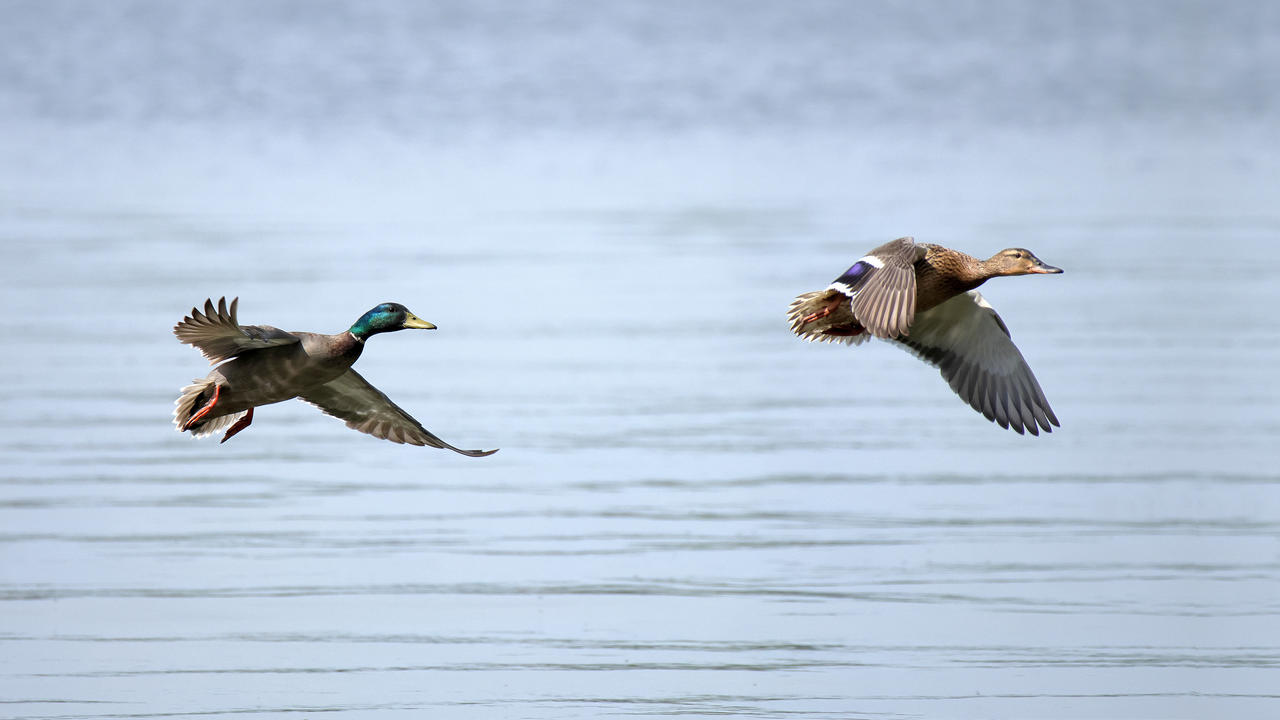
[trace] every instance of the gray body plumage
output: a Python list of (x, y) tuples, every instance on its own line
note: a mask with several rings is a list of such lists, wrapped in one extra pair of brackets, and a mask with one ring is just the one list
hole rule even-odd
[[(184, 388), (175, 404), (174, 421), (180, 431), (188, 431), (200, 438), (230, 427), (224, 441), (248, 424), (254, 407), (277, 403), (297, 397), (346, 422), (348, 427), (392, 442), (449, 449), (476, 458), (497, 451), (461, 450), (435, 436), (352, 369), (365, 347), (354, 329), (331, 335), (306, 332), (288, 332), (269, 326), (240, 326), (236, 318), (238, 298), (228, 307), (224, 297), (216, 307), (207, 299), (203, 313), (196, 309), (173, 329), (178, 339), (199, 349), (216, 367), (205, 377)], [(385, 325), (374, 331), (384, 332), (409, 327), (434, 328), (398, 305), (389, 303), (378, 306), (398, 314), (395, 326)], [(358, 322), (375, 314), (376, 308)]]
[(361, 354), (364, 344), (347, 332), (331, 335), (295, 331), (297, 342), (248, 352), (216, 367), (206, 377), (222, 387), (218, 404), (211, 416), (216, 417), (246, 410), (253, 407), (277, 403), (304, 395), (307, 391), (331, 382), (349, 370)]

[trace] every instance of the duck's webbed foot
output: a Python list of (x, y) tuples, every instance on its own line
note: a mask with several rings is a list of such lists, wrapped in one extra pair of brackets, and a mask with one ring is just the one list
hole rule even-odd
[(840, 306), (848, 301), (847, 297), (836, 293), (835, 296), (831, 298), (818, 310), (801, 318), (797, 325), (803, 326), (830, 315)]
[(801, 318), (800, 323), (802, 325), (808, 324), (831, 314), (834, 308), (833, 306), (828, 306), (818, 312), (813, 313)]
[(250, 425), (252, 421), (253, 417), (254, 408), (251, 407), (243, 417), (228, 429), (220, 443), (224, 443), (232, 437)]
[(212, 398), (198, 411), (193, 414), (183, 425), (181, 431), (187, 431), (202, 420), (216, 405), (218, 401), (220, 393), (220, 386), (214, 383), (214, 392)]

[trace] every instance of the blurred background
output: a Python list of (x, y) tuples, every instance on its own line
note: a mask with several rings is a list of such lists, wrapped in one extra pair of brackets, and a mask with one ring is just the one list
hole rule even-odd
[[(1266, 2), (654, 2), (2, 0), (0, 13), (0, 295), (0, 702), (10, 717), (258, 716), (587, 718), (654, 715), (835, 718), (1259, 718), (1274, 715), (1280, 650), (1280, 458), (1277, 189), (1280, 178), (1280, 7)], [(984, 287), (1040, 381), (1063, 427), (1036, 439), (999, 429), (962, 404), (933, 369), (882, 342), (852, 348), (804, 344), (788, 332), (784, 313), (793, 295), (823, 287), (868, 249), (903, 234), (986, 257), (1007, 246), (1028, 247), (1064, 275), (995, 280)], [(440, 330), (378, 336), (357, 369), (434, 432), (460, 447), (503, 449), (484, 460), (376, 441), (297, 401), (261, 408), (252, 427), (224, 446), (174, 433), (170, 413), (179, 388), (208, 367), (169, 330), (196, 303), (240, 296), (240, 322), (336, 333), (378, 302), (400, 301)]]

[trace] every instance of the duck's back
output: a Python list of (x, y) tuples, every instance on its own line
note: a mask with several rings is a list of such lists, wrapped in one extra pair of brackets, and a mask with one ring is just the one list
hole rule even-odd
[[(937, 244), (915, 243), (909, 238), (900, 238), (872, 250), (825, 290), (801, 295), (793, 302), (789, 313), (794, 333), (811, 340), (836, 341), (857, 343), (865, 339), (864, 331), (888, 339), (909, 334), (909, 326), (916, 316), (982, 284), (982, 260)], [(891, 281), (880, 281), (885, 273), (891, 273)], [(913, 292), (913, 303), (901, 296)], [(886, 318), (894, 319), (899, 325), (891, 324)], [(903, 331), (893, 330), (900, 325)], [(882, 329), (876, 330), (877, 321)]]
[(915, 263), (916, 289), (916, 315), (922, 313), (956, 296), (980, 285), (982, 281), (975, 278), (981, 261), (971, 256), (939, 245), (920, 243), (926, 253)]
[(294, 332), (300, 342), (288, 346), (269, 348), (246, 353), (216, 368), (214, 372), (221, 376), (223, 384), (231, 390), (234, 397), (247, 406), (269, 404), (290, 399), (307, 389), (329, 382), (345, 373), (360, 355), (364, 346), (347, 332), (332, 335), (304, 332)]

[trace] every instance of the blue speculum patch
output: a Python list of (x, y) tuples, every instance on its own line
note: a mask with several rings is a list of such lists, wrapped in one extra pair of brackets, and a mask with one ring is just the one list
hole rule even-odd
[(870, 264), (863, 261), (859, 261), (852, 266), (836, 279), (836, 282), (844, 283), (851, 286), (855, 286), (858, 281), (864, 278), (872, 267)]

